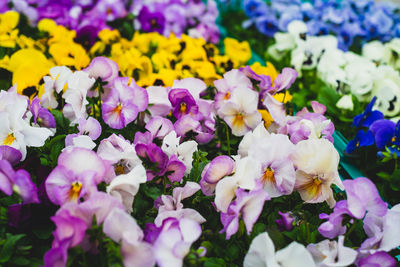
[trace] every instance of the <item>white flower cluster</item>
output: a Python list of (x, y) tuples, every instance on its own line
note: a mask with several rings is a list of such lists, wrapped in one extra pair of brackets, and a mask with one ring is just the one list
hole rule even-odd
[(316, 71), (319, 78), (343, 96), (337, 103), (338, 108), (353, 110), (352, 95), (356, 96), (359, 101), (364, 102), (369, 102), (374, 96), (378, 97), (374, 107), (379, 110), (389, 117), (399, 116), (400, 110), (400, 77), (399, 72), (395, 70), (400, 68), (400, 39), (395, 39), (385, 44), (375, 41), (365, 44), (361, 55), (351, 52), (345, 52), (339, 49), (337, 38), (333, 36), (307, 36), (307, 28), (303, 21), (295, 21), (288, 25), (288, 32), (275, 34), (275, 44), (268, 48), (268, 53), (277, 60), (279, 60), (290, 53), (291, 64), (298, 72), (301, 77), (302, 71), (312, 69)]

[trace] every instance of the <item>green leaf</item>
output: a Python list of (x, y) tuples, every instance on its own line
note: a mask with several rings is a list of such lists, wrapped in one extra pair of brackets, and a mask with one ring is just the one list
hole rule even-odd
[(17, 242), (25, 236), (24, 234), (14, 235), (8, 234), (7, 232), (7, 237), (6, 241), (3, 246), (0, 252), (0, 263), (3, 263), (8, 262), (11, 257), (12, 256), (16, 246)]
[(223, 259), (219, 258), (210, 258), (205, 262), (204, 267), (226, 267), (225, 261)]

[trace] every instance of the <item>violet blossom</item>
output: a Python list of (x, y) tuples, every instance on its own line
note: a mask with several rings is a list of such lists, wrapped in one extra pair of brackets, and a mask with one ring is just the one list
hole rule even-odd
[(219, 233), (226, 233), (226, 239), (230, 239), (230, 237), (238, 231), (239, 225), (239, 216), (241, 215), (245, 224), (248, 235), (252, 230), (253, 226), (258, 219), (260, 215), (264, 205), (265, 201), (270, 199), (269, 195), (261, 188), (255, 189), (248, 192), (240, 188), (238, 188), (235, 193), (236, 194), (236, 198), (229, 206), (226, 213), (221, 213), (221, 221), (224, 227)]
[(108, 96), (104, 101), (102, 107), (102, 114), (104, 121), (112, 128), (117, 129), (121, 129), (137, 118), (138, 113), (143, 111), (147, 108), (148, 102), (148, 96), (146, 90), (138, 86), (132, 81), (130, 85), (128, 85), (128, 78), (117, 78), (114, 82), (110, 92)]

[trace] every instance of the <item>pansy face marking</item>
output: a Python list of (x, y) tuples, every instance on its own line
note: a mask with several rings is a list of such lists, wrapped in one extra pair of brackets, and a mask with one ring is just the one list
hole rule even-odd
[(69, 198), (74, 201), (78, 199), (82, 189), (82, 183), (78, 181), (76, 181), (71, 184), (71, 187), (68, 193), (69, 193)]

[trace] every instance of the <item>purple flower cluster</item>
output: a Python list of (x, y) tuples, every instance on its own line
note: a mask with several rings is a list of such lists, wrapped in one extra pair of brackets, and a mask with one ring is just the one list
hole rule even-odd
[(72, 0), (31, 0), (27, 1), (23, 0), (8, 0), (2, 2), (0, 6), (0, 12), (5, 12), (8, 8), (8, 4), (11, 4), (13, 9), (26, 15), (31, 23), (36, 23), (42, 19), (47, 18), (54, 20), (57, 24), (62, 25), (77, 31), (77, 40), (86, 43), (93, 44), (99, 31), (106, 28), (110, 28), (109, 23), (133, 13), (136, 18), (134, 24), (137, 29), (146, 32), (157, 32), (166, 36), (173, 34), (179, 35), (183, 33), (187, 33), (193, 37), (202, 37), (208, 41), (215, 43), (219, 42), (219, 30), (216, 24), (216, 20), (218, 16), (218, 10), (214, 0), (210, 0), (206, 3), (194, 0), (186, 1), (181, 0), (149, 1), (105, 0), (86, 0), (82, 1)]
[(132, 5), (133, 9), (133, 12), (138, 14), (137, 19), (140, 25), (136, 28), (146, 32), (157, 32), (166, 36), (168, 36), (172, 33), (178, 35), (186, 33), (193, 37), (202, 37), (207, 41), (217, 43), (219, 39), (219, 30), (215, 22), (219, 14), (215, 0), (208, 0), (206, 4), (203, 1), (189, 0), (190, 1), (176, 0), (150, 1), (134, 0)]

